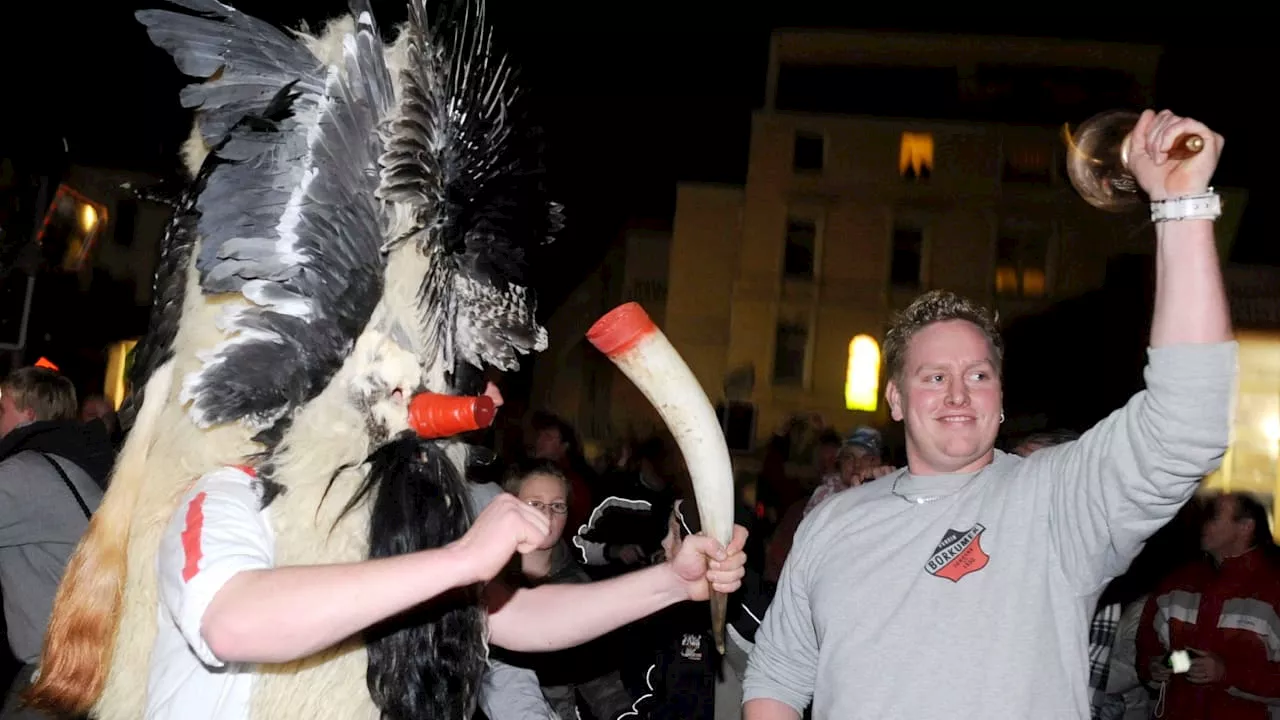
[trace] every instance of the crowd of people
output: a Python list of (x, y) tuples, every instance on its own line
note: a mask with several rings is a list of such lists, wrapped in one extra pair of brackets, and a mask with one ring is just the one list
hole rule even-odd
[[(477, 711), (490, 720), (796, 718), (1040, 717), (1051, 718), (1270, 718), (1280, 711), (1280, 580), (1269, 514), (1263, 500), (1234, 492), (1192, 502), (1203, 478), (1219, 466), (1228, 444), (1237, 357), (1212, 234), (1211, 178), (1223, 141), (1190, 119), (1147, 112), (1134, 131), (1130, 154), (1133, 173), (1155, 203), (1158, 277), (1145, 390), (1091, 429), (1037, 434), (1001, 448), (1003, 347), (996, 320), (986, 308), (948, 291), (926, 292), (897, 317), (884, 338), (886, 400), (905, 437), (900, 458), (877, 427), (860, 426), (842, 434), (811, 413), (788, 418), (766, 442), (761, 473), (739, 504), (735, 540), (725, 548), (699, 535), (699, 513), (678, 451), (664, 434), (620, 444), (593, 467), (584, 460), (575, 430), (566, 420), (541, 413), (530, 422), (526, 456), (494, 459), (465, 480), (474, 520), (445, 555), (429, 550), (342, 566), (276, 567), (256, 467), (226, 467), (201, 477), (185, 494), (160, 543), (160, 626), (150, 688), (184, 685), (183, 707), (236, 697), (235, 714), (249, 707), (246, 666), (305, 659), (433, 597), (476, 584), (486, 588), (475, 600), (488, 630)], [(20, 666), (0, 719), (26, 718), (19, 694), (35, 676), (59, 578), (103, 497), (120, 434), (98, 398), (79, 403), (70, 381), (48, 368), (20, 368), (0, 382), (0, 578), (9, 646)], [(321, 596), (330, 611), (281, 634), (282, 602), (262, 603), (263, 593), (287, 590), (296, 609)], [(730, 594), (728, 640), (723, 656), (713, 641), (706, 603), (712, 589)], [(1187, 132), (1206, 138), (1206, 152), (1178, 161), (1168, 151)], [(817, 467), (811, 482), (800, 482), (785, 469), (807, 459)], [(193, 554), (191, 536), (202, 527), (239, 529), (210, 537)], [(811, 459), (796, 442), (802, 433), (814, 437)]]

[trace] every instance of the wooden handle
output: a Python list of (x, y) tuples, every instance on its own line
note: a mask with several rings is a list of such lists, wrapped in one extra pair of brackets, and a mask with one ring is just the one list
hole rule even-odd
[[(1204, 149), (1204, 139), (1200, 135), (1192, 133), (1186, 133), (1178, 136), (1168, 154), (1170, 159), (1182, 161), (1193, 157)], [(1129, 163), (1129, 157), (1130, 137), (1126, 136), (1121, 148), (1121, 164), (1127, 168)]]
[(1203, 150), (1204, 146), (1204, 140), (1199, 134), (1183, 134), (1178, 137), (1169, 152), (1169, 158), (1176, 160), (1185, 160), (1193, 157)]

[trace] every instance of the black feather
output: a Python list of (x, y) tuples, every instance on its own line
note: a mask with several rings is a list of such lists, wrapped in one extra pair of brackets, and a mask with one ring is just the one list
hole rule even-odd
[(210, 146), (219, 142), (242, 117), (260, 112), (285, 81), (298, 80), (304, 83), (303, 93), (315, 95), (323, 90), (323, 78), (319, 61), (296, 37), (264, 21), (246, 15), (216, 0), (167, 0), (195, 15), (165, 10), (140, 10), (134, 15), (146, 28), (153, 42), (173, 56), (179, 70), (189, 76), (210, 81), (184, 88), (180, 97), (184, 107), (200, 110), (200, 131)]
[(370, 14), (362, 17), (340, 73), (329, 73), (297, 38), (212, 0), (182, 0), (176, 4), (203, 14), (202, 18), (163, 10), (138, 13), (156, 43), (170, 52), (183, 72), (210, 80), (186, 89), (183, 102), (199, 108), (202, 132), (227, 126), (228, 140), (213, 152), (221, 159), (199, 197), (201, 250), (197, 265), (205, 293), (242, 292), (251, 304), (233, 323), (233, 336), (183, 389), (196, 421), (204, 426), (242, 420), (261, 431), (260, 439), (278, 438), (293, 411), (319, 393), (341, 366), (381, 297), (384, 266), (382, 209), (374, 195), (381, 142), (376, 131), (394, 100), (380, 37)]
[(192, 255), (197, 239), (197, 223), (199, 218), (196, 202), (218, 162), (215, 156), (209, 155), (197, 175), (177, 200), (160, 242), (160, 255), (153, 281), (152, 302), (147, 332), (136, 347), (128, 384), (130, 389), (118, 413), (122, 429), (130, 430), (144, 400), (145, 386), (156, 370), (173, 357), (174, 344), (181, 320)]
[(465, 365), (517, 370), (519, 356), (545, 348), (546, 338), (534, 315), (534, 300), (525, 277), (528, 250), (545, 242), (560, 227), (559, 207), (548, 199), (540, 138), (527, 120), (513, 70), (504, 57), (494, 52), (491, 31), (484, 21), (483, 3), (468, 3), (437, 32), (430, 29), (423, 2), (411, 2), (407, 27), (408, 57), (401, 75), (401, 96), (396, 115), (389, 126), (387, 148), (382, 157), (380, 197), (412, 206), (420, 231), (413, 235), (432, 259), (432, 271), (423, 281), (419, 301), (425, 335), (440, 344), (447, 369), (457, 374)]
[[(443, 595), (366, 630), (365, 637), (368, 648), (368, 687), (385, 720), (443, 720), (447, 718), (471, 718), (475, 711), (478, 687), (486, 666), (485, 613), (479, 597), (479, 586), (471, 586)], [(407, 436), (383, 445), (370, 456), (368, 476), (346, 507), (345, 513), (372, 494), (373, 498), (369, 540), (371, 558), (391, 557), (446, 545), (465, 534), (474, 520), (466, 483), (438, 443)]]

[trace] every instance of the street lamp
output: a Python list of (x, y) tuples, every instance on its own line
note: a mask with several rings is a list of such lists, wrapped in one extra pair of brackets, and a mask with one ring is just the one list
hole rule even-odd
[(97, 226), (99, 218), (96, 210), (93, 205), (87, 202), (82, 202), (81, 207), (80, 219), (83, 232), (86, 234), (92, 233)]

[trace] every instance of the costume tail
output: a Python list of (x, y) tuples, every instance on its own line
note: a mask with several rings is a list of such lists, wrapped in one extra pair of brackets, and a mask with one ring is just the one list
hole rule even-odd
[(145, 399), (119, 457), (107, 491), (69, 563), (56, 595), (36, 680), (22, 697), (29, 706), (50, 714), (73, 716), (86, 714), (97, 701), (105, 686), (114, 648), (127, 569), (127, 553), (131, 522), (145, 475), (145, 467), (161, 413), (169, 397), (174, 366), (171, 360), (152, 374), (145, 387)]
[[(478, 587), (470, 587), (442, 596), (365, 631), (369, 665), (367, 675), (369, 689), (385, 720), (410, 720), (414, 718), (470, 718), (475, 712), (478, 688), (485, 666), (485, 614), (479, 602)], [(388, 557), (443, 546), (464, 535), (473, 521), (467, 484), (440, 444), (409, 436), (382, 446), (371, 457), (365, 490), (374, 492), (370, 522), (370, 558)]]

